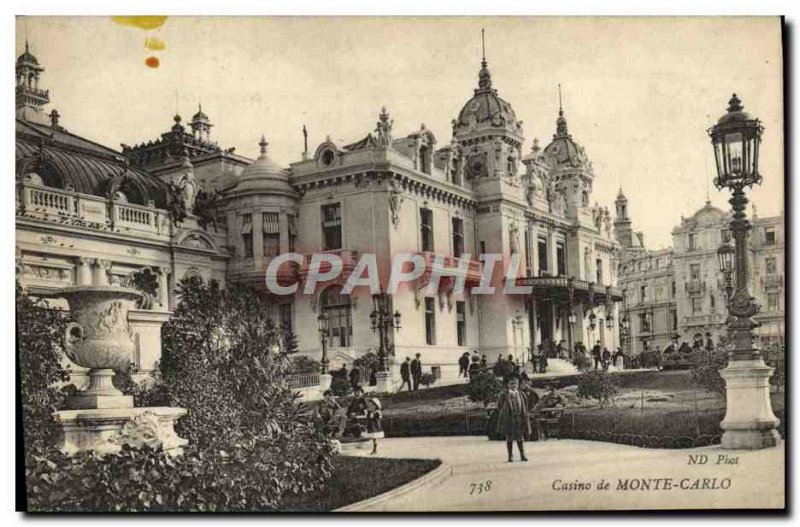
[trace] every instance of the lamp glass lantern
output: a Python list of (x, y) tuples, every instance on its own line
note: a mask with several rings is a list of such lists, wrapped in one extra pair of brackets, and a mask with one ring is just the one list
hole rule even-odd
[(717, 175), (713, 183), (720, 189), (727, 188), (740, 189), (761, 183), (761, 177), (758, 171), (758, 153), (763, 127), (758, 119), (753, 118), (745, 112), (741, 100), (733, 93), (727, 111), (708, 132), (711, 137), (714, 151)]
[(400, 313), (397, 309), (394, 313), (393, 317), (394, 321), (394, 328), (396, 329), (400, 329), (401, 327), (401, 323), (400, 325), (401, 319), (401, 315)]
[(729, 273), (733, 271), (735, 263), (735, 249), (732, 244), (728, 242), (724, 242), (719, 248), (717, 252), (718, 259), (721, 272), (725, 273)]
[(614, 325), (614, 319), (613, 314), (608, 314), (605, 321), (607, 329), (613, 329)]
[(568, 321), (570, 325), (575, 325), (576, 321), (576, 315), (572, 312), (570, 312), (568, 316)]
[(597, 318), (596, 314), (592, 311), (589, 316), (590, 327), (593, 331), (594, 330), (596, 326), (596, 322)]
[(318, 329), (321, 334), (326, 335), (328, 331), (329, 327), (329, 318), (327, 314), (323, 312), (317, 318), (318, 325)]

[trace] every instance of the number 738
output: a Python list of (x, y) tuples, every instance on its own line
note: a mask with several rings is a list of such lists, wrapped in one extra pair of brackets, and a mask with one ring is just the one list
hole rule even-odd
[(490, 480), (480, 482), (476, 483), (470, 483), (470, 495), (481, 494), (485, 492), (489, 492), (492, 487), (492, 481)]

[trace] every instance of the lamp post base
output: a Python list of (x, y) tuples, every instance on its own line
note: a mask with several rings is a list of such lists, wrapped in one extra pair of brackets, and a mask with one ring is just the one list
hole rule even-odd
[(727, 367), (719, 372), (726, 384), (727, 409), (725, 417), (720, 426), (724, 431), (721, 442), (721, 447), (727, 449), (761, 449), (776, 446), (782, 438), (776, 429), (779, 423), (772, 410), (769, 389), (769, 380), (774, 370), (759, 358), (750, 360), (730, 360)]
[(392, 393), (394, 389), (391, 372), (387, 371), (380, 371), (376, 373), (376, 392), (381, 393)]

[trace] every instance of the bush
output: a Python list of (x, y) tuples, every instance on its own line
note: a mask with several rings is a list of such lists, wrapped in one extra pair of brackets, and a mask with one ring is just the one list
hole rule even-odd
[(423, 373), (420, 378), (420, 384), (426, 387), (426, 388), (430, 388), (436, 381), (436, 376), (432, 373)]
[(728, 360), (728, 354), (730, 347), (730, 343), (724, 336), (713, 350), (699, 349), (691, 354), (691, 363), (692, 381), (698, 385), (710, 391), (725, 394), (725, 383), (718, 371), (726, 367)]
[(289, 371), (291, 375), (314, 373), (320, 372), (320, 362), (307, 356), (301, 355), (290, 357)]
[(67, 458), (51, 444), (40, 447), (25, 463), (30, 510), (65, 511), (274, 510), (289, 496), (321, 488), (331, 473), (332, 446), (316, 429), (310, 411), (296, 399), (284, 381), (289, 369), (288, 350), (282, 350), (280, 344), (288, 341), (286, 333), (273, 327), (258, 299), (251, 292), (238, 288), (220, 289), (217, 283), (192, 276), (178, 284), (182, 300), (171, 321), (164, 326), (161, 377), (153, 389), (140, 389), (138, 395), (151, 404), (187, 407), (189, 413), (175, 426), (178, 434), (190, 440), (182, 456), (174, 458), (152, 444), (124, 444), (120, 453), (101, 457), (90, 452)]
[(60, 408), (65, 398), (65, 392), (55, 386), (70, 379), (62, 364), (62, 350), (66, 319), (59, 311), (48, 307), (44, 301), (31, 299), (18, 283), (16, 289), (16, 330), (19, 367), (19, 387), (21, 396), (23, 429), (26, 454), (39, 451), (46, 446), (55, 442), (60, 432), (58, 425), (53, 420), (52, 413)]
[(352, 391), (352, 387), (349, 381), (341, 375), (332, 375), (332, 377), (330, 389), (335, 396), (339, 397), (348, 396)]
[(597, 399), (600, 404), (604, 405), (619, 393), (619, 380), (612, 375), (600, 370), (592, 370), (584, 373), (579, 376), (577, 386), (577, 396), (580, 398), (590, 398)]
[(589, 370), (592, 366), (592, 360), (580, 353), (577, 353), (573, 359), (573, 363), (578, 370), (582, 372)]
[(471, 401), (481, 403), (485, 406), (495, 402), (504, 388), (502, 380), (489, 371), (482, 371), (480, 374), (472, 378), (466, 388), (467, 395)]

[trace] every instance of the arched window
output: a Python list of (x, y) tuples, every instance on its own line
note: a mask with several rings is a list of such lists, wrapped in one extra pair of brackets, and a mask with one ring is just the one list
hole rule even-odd
[(332, 286), (322, 292), (320, 302), (322, 311), (328, 316), (328, 325), (329, 329), (328, 338), (328, 345), (332, 347), (350, 347), (352, 339), (352, 327), (351, 300), (349, 295), (342, 294), (340, 286)]

